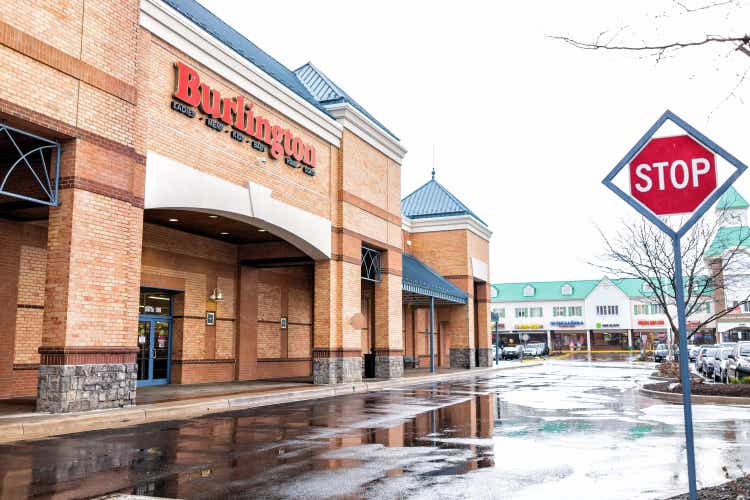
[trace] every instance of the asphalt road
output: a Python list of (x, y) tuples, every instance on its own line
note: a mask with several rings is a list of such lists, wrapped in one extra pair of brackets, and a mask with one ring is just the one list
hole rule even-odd
[[(457, 382), (282, 405), (203, 417), (188, 421), (172, 421), (0, 446), (0, 495), (4, 498), (44, 497), (75, 498), (119, 492), (177, 498), (558, 498), (663, 498), (686, 490), (681, 407), (643, 397), (637, 393), (636, 382), (645, 379), (653, 368), (636, 368), (626, 362), (596, 362), (567, 360)], [(694, 408), (699, 482), (706, 487), (750, 471), (750, 408), (699, 405)]]

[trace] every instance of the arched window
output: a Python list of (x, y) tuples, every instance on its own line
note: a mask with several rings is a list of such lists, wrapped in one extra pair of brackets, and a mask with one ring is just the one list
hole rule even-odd
[(535, 292), (535, 288), (534, 287), (530, 285), (526, 285), (523, 290), (523, 296), (526, 297), (530, 297), (534, 296)]
[(564, 284), (561, 288), (561, 295), (565, 296), (569, 296), (572, 295), (573, 291), (572, 286), (568, 284)]
[(497, 298), (499, 294), (497, 290), (494, 286), (491, 286), (490, 289), (491, 298)]

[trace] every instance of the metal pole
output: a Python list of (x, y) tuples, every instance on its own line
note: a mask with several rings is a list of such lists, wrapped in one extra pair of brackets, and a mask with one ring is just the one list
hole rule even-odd
[(497, 364), (499, 361), (499, 325), (497, 320), (495, 323), (495, 348), (494, 352), (495, 356), (495, 363)]
[(429, 341), (430, 363), (430, 372), (435, 374), (434, 347), (434, 297), (430, 297), (429, 325)]
[(679, 235), (672, 238), (675, 261), (675, 294), (678, 318), (679, 336), (679, 360), (682, 385), (684, 422), (685, 426), (685, 437), (687, 456), (689, 491), (690, 500), (697, 500), (697, 492), (694, 449), (693, 426), (691, 402), (691, 391), (690, 376), (688, 364), (689, 356), (687, 345), (687, 336), (682, 268), (682, 259)]

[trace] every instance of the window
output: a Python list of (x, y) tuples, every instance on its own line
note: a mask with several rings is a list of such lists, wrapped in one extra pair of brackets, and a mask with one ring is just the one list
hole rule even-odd
[(698, 310), (700, 312), (711, 313), (711, 304), (710, 302), (706, 302), (702, 304), (701, 304)]
[(362, 246), (361, 251), (361, 279), (369, 281), (380, 282), (381, 280), (381, 252), (377, 250)]
[(519, 307), (515, 308), (515, 317), (518, 318), (524, 318), (529, 316), (529, 309), (525, 307)]
[(582, 306), (568, 306), (568, 316), (582, 316)]
[(562, 286), (561, 291), (561, 295), (565, 296), (569, 296), (572, 295), (573, 291), (572, 287), (568, 284), (566, 284)]
[(505, 309), (503, 308), (495, 310), (497, 313), (499, 318), (505, 318)]
[(554, 306), (553, 309), (553, 316), (555, 317), (566, 316), (566, 314), (567, 310), (565, 306)]
[(638, 304), (634, 305), (633, 310), (634, 314), (639, 315), (644, 315), (648, 314), (648, 310), (649, 306), (648, 304)]
[(750, 302), (744, 302), (742, 305), (742, 311), (745, 313), (750, 313)]
[(651, 288), (648, 283), (649, 282), (644, 281), (641, 286), (641, 292), (643, 293), (647, 293), (651, 292)]
[(601, 305), (596, 307), (596, 313), (598, 316), (602, 316), (619, 315), (619, 306), (615, 305)]
[(524, 287), (523, 292), (523, 296), (525, 297), (529, 297), (534, 296), (535, 292), (534, 286), (528, 285)]
[(542, 317), (543, 315), (543, 308), (541, 307), (531, 307), (530, 310), (530, 317)]
[(650, 312), (649, 312), (651, 315), (660, 314), (664, 313), (664, 309), (661, 304), (650, 304)]
[(499, 294), (497, 289), (493, 286), (490, 287), (491, 298), (497, 298)]

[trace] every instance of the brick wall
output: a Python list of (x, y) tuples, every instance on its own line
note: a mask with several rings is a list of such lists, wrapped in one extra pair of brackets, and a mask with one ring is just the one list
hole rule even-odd
[[(237, 258), (237, 246), (227, 243), (152, 224), (145, 224), (143, 233), (142, 286), (171, 289), (181, 291), (174, 298), (173, 322), (172, 383), (188, 383), (230, 380), (234, 379), (234, 341), (236, 333), (236, 303), (235, 299)], [(222, 290), (223, 300), (218, 302), (209, 301), (208, 296), (215, 287)], [(206, 325), (206, 311), (215, 311), (216, 319), (214, 326)]]
[(0, 219), (0, 240), (3, 245), (3, 250), (0, 254), (0, 342), (4, 347), (0, 352), (0, 398), (34, 395), (36, 391), (37, 367), (39, 360), (37, 350), (41, 342), (42, 322), (44, 311), (45, 257), (46, 231), (43, 225), (8, 221)]

